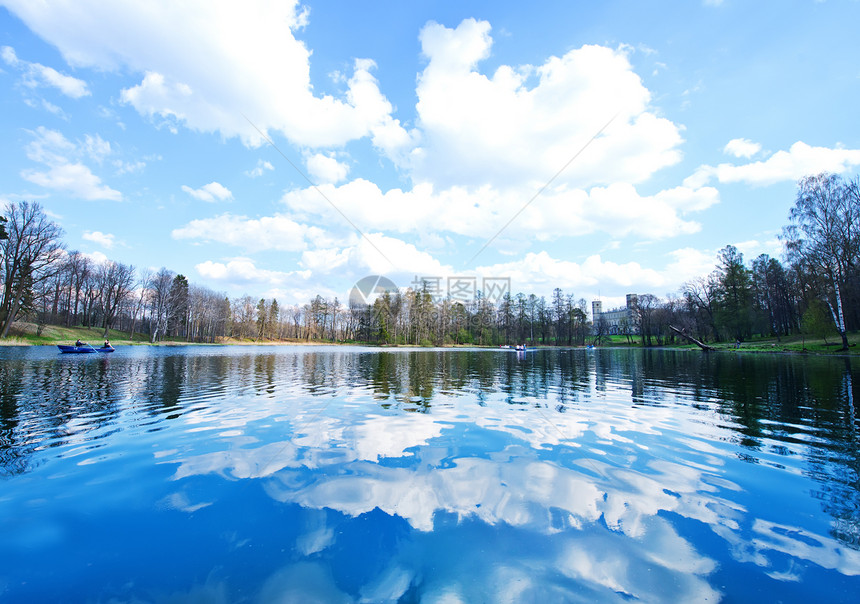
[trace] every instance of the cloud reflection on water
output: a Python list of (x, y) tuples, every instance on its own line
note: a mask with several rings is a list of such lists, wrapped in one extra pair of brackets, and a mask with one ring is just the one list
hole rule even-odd
[[(718, 422), (702, 422), (702, 414), (684, 405), (630, 405), (630, 384), (603, 379), (598, 400), (584, 404), (568, 401), (569, 412), (552, 410), (555, 384), (548, 384), (542, 396), (511, 398), (510, 394), (490, 389), (482, 394), (480, 406), (474, 404), (475, 394), (435, 395), (430, 413), (408, 413), (395, 409), (386, 414), (367, 406), (366, 389), (347, 390), (340, 397), (349, 404), (335, 403), (312, 412), (297, 405), (277, 405), (279, 420), (294, 427), (289, 439), (257, 446), (245, 445), (180, 460), (175, 479), (211, 472), (234, 478), (266, 478), (265, 490), (274, 500), (312, 510), (335, 510), (352, 519), (377, 510), (405, 520), (414, 530), (427, 533), (438, 531), (440, 515), (556, 538), (543, 556), (533, 555), (508, 571), (518, 585), (510, 593), (535, 593), (558, 583), (545, 577), (557, 572), (589, 588), (592, 597), (638, 598), (647, 601), (698, 601), (719, 599), (720, 595), (708, 582), (718, 563), (698, 550), (668, 519), (674, 515), (703, 523), (726, 542), (736, 560), (765, 567), (772, 577), (789, 582), (798, 576), (773, 569), (772, 553), (785, 554), (851, 575), (860, 574), (860, 557), (831, 539), (749, 516), (747, 508), (732, 497), (743, 490), (723, 473), (733, 433)], [(395, 600), (423, 570), (397, 552), (391, 552), (388, 564), (394, 575), (374, 579), (362, 589), (381, 598), (379, 588)], [(470, 594), (489, 593), (493, 585), (458, 586), (453, 575), (436, 592), (431, 582), (424, 585), (425, 601), (472, 601)], [(332, 526), (317, 526), (298, 539), (297, 548), (304, 555), (317, 554), (335, 545), (337, 537)], [(488, 582), (501, 571), (489, 560), (475, 574)], [(245, 419), (252, 432), (255, 419), (276, 412), (257, 402), (253, 414)], [(479, 452), (466, 445), (472, 436), (483, 444)], [(544, 584), (528, 578), (545, 576)]]
[[(529, 566), (563, 573), (575, 581), (593, 584), (594, 589), (633, 595), (650, 601), (693, 600), (716, 596), (705, 579), (715, 566), (658, 514), (669, 511), (736, 531), (743, 509), (716, 494), (717, 488), (707, 481), (706, 464), (685, 465), (652, 458), (646, 449), (622, 434), (661, 434), (660, 423), (671, 418), (671, 409), (649, 410), (650, 426), (630, 406), (614, 409), (613, 428), (596, 430), (597, 417), (553, 416), (560, 424), (552, 427), (539, 416), (500, 406), (486, 416), (464, 415), (463, 405), (429, 414), (362, 415), (361, 408), (337, 407), (307, 426), (300, 411), (286, 422), (301, 426), (300, 434), (290, 440), (256, 446), (242, 446), (183, 459), (176, 470), (176, 480), (211, 472), (232, 478), (266, 478), (265, 491), (277, 501), (296, 504), (310, 510), (335, 510), (355, 519), (376, 509), (403, 519), (415, 530), (432, 533), (440, 513), (495, 526), (500, 524), (548, 536), (563, 533), (562, 544), (542, 559), (529, 560)], [(581, 457), (582, 444), (574, 449), (574, 462), (567, 468), (555, 460), (574, 439), (589, 441), (589, 450), (611, 441), (625, 447), (608, 460)], [(299, 538), (296, 548), (306, 556), (321, 551), (335, 542), (333, 527), (316, 527)], [(481, 442), (499, 442), (499, 447), (482, 451), (479, 456), (460, 454), (463, 427), (482, 430)], [(647, 461), (644, 472), (627, 469), (641, 454)], [(686, 457), (714, 463), (713, 455), (689, 451)], [(390, 460), (406, 458), (407, 465), (386, 465)], [(656, 568), (665, 576), (658, 582), (645, 578), (657, 575)], [(479, 576), (492, 576), (492, 567), (485, 567)], [(461, 593), (458, 601), (470, 601)]]
[[(134, 416), (137, 426), (158, 428), (147, 438), (156, 464), (172, 473), (171, 492), (160, 499), (160, 506), (190, 515), (232, 515), (203, 477), (223, 477), (223, 493), (232, 495), (243, 489), (288, 510), (294, 526), (287, 563), (270, 573), (255, 597), (392, 601), (405, 597), (425, 602), (642, 600), (647, 601), (697, 601), (719, 599), (726, 585), (721, 566), (753, 565), (779, 583), (801, 583), (814, 566), (845, 576), (860, 576), (860, 553), (830, 535), (821, 519), (801, 527), (802, 518), (754, 502), (769, 486), (755, 484), (756, 479), (792, 480), (792, 489), (839, 476), (844, 466), (829, 461), (842, 442), (833, 437), (833, 424), (807, 425), (803, 417), (789, 422), (767, 416), (760, 400), (787, 410), (812, 408), (770, 382), (755, 390), (747, 373), (738, 392), (719, 391), (720, 371), (669, 356), (658, 363), (645, 353), (590, 356), (560, 350), (526, 363), (490, 352), (365, 353), (330, 352), (160, 357), (112, 377), (109, 366), (73, 366), (82, 383), (91, 378), (111, 385), (109, 402), (81, 417), (67, 411), (40, 420), (63, 458), (88, 452), (79, 467), (117, 458), (92, 449), (110, 441), (113, 424)], [(368, 555), (380, 560), (350, 587), (334, 561), (345, 550), (362, 554), (344, 535), (365, 523), (394, 538)], [(11, 465), (25, 467), (32, 445), (10, 448)], [(231, 542), (253, 544), (253, 536), (236, 534)], [(32, 397), (54, 401), (54, 389)], [(813, 387), (827, 389), (817, 375)]]

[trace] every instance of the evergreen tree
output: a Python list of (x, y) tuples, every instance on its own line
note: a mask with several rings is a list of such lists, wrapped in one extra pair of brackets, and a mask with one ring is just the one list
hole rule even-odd
[(728, 245), (719, 252), (720, 263), (718, 267), (719, 277), (719, 286), (717, 324), (729, 337), (742, 341), (751, 335), (752, 317), (752, 280), (750, 274), (743, 261), (743, 255), (733, 245)]
[(168, 335), (178, 336), (180, 337), (186, 335), (189, 306), (189, 286), (187, 278), (181, 274), (177, 274), (173, 279), (168, 295), (167, 316), (167, 325)]

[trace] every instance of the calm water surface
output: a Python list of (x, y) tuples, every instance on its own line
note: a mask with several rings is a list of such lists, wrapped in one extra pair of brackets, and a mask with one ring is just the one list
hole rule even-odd
[(6, 602), (567, 602), (617, 601), (856, 602), (860, 594), (860, 424), (855, 406), (860, 365), (847, 359), (631, 350), (543, 350), (522, 356), (502, 350), (378, 350), (334, 347), (252, 347), (124, 348), (109, 356), (57, 354), (55, 348), (0, 348), (0, 600)]

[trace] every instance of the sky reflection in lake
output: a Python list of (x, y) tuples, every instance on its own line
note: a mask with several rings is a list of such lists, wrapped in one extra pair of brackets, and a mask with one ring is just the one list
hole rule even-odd
[(0, 524), (0, 594), (12, 601), (239, 601), (494, 602), (786, 600), (853, 601), (860, 590), (858, 423), (853, 401), (857, 364), (847, 360), (639, 350), (552, 350), (527, 354), (490, 350), (372, 350), (334, 347), (248, 348), (121, 349), (110, 358), (66, 358), (41, 349), (0, 349)]

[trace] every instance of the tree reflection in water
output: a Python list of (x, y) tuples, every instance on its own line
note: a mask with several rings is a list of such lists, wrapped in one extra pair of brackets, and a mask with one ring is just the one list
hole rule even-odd
[[(261, 594), (291, 591), (378, 600), (457, 597), (464, 602), (494, 593), (555, 599), (633, 597), (651, 601), (715, 599), (734, 592), (732, 573), (751, 565), (781, 586), (812, 576), (806, 564), (850, 578), (860, 574), (858, 426), (854, 403), (856, 362), (846, 358), (810, 358), (654, 350), (550, 350), (520, 355), (500, 350), (374, 350), (335, 347), (231, 349), (198, 347), (120, 351), (111, 358), (91, 359), (6, 350), (0, 369), (0, 472), (10, 482), (67, 458), (77, 460), (63, 475), (72, 476), (112, 456), (125, 456), (124, 468), (142, 468), (138, 477), (159, 505), (219, 525), (236, 524), (235, 505), (263, 518), (289, 517), (287, 525), (254, 535), (259, 544), (290, 535), (293, 560), (258, 578)], [(187, 595), (229, 593), (227, 580), (194, 587)], [(478, 559), (436, 554), (457, 551), (481, 554)], [(93, 493), (70, 483), (68, 497)], [(811, 504), (828, 516), (807, 520)], [(269, 504), (256, 497), (259, 483)], [(229, 542), (239, 548), (241, 530)], [(4, 506), (20, 505), (11, 495)]]

